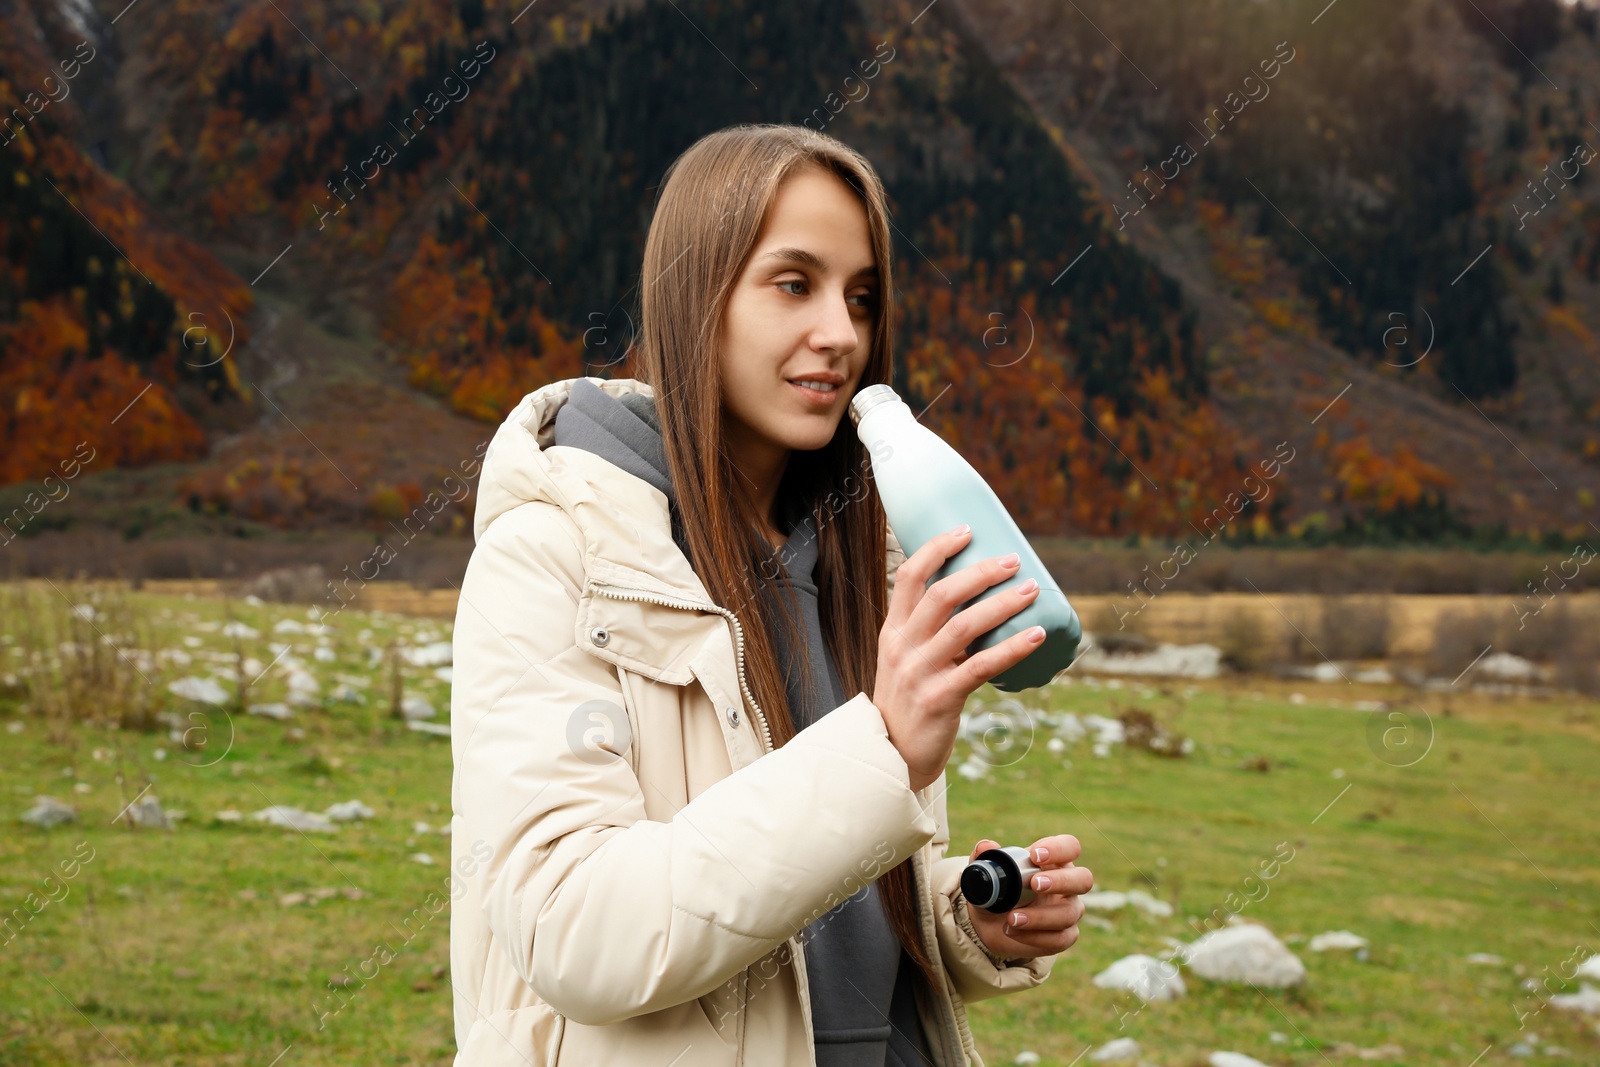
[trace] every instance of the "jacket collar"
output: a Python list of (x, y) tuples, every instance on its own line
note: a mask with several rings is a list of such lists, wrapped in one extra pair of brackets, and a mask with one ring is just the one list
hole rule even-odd
[[(553, 382), (523, 397), (497, 430), (485, 455), (474, 519), (474, 540), (480, 540), (490, 525), (503, 514), (525, 503), (543, 501), (562, 507), (587, 534), (585, 553), (590, 574), (599, 581), (649, 590), (680, 599), (712, 605), (710, 594), (672, 537), (667, 495), (643, 480), (588, 450), (553, 444), (556, 412), (567, 402), (576, 378)], [(654, 397), (653, 387), (636, 379), (587, 379), (616, 398), (637, 392)]]

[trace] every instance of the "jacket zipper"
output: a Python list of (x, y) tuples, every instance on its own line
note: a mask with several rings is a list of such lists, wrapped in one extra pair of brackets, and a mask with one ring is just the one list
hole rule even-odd
[(714, 611), (723, 615), (733, 623), (736, 639), (738, 673), (741, 690), (760, 723), (766, 752), (773, 752), (773, 740), (765, 715), (754, 698), (745, 677), (745, 646), (742, 625), (734, 612), (706, 601), (690, 601), (665, 597), (647, 590), (620, 588), (596, 581), (594, 585), (596, 591), (615, 599), (651, 602), (659, 605), (694, 610)]
[[(596, 581), (594, 585), (597, 592), (615, 599), (648, 602), (664, 606), (694, 610), (709, 610), (716, 611), (732, 621), (735, 630), (738, 673), (741, 690), (760, 721), (766, 753), (773, 751), (772, 736), (765, 716), (753, 696), (745, 676), (745, 650), (742, 625), (734, 612), (711, 603), (668, 598), (646, 590), (620, 588)], [(748, 993), (748, 967), (743, 973), (740, 992), (741, 1016), (746, 1013)], [(739, 1041), (737, 1063), (744, 1064), (744, 1041), (747, 1019), (741, 1018), (739, 1025)]]
[[(744, 638), (742, 625), (734, 612), (706, 601), (692, 601), (668, 597), (646, 590), (616, 587), (596, 580), (593, 584), (597, 592), (615, 599), (648, 602), (664, 606), (693, 610), (710, 610), (723, 615), (731, 621), (735, 629), (738, 671), (741, 689), (750, 706), (756, 713), (761, 724), (766, 752), (772, 752), (772, 738), (766, 718), (749, 689), (745, 674)], [(962, 1029), (961, 1022), (955, 1018), (946, 999), (935, 991), (935, 1001), (946, 1020), (959, 1034)], [(964, 1041), (957, 1037), (962, 1061), (966, 1060)], [(742, 1024), (739, 1058), (743, 1060)], [(923, 932), (925, 944), (927, 940), (925, 928)], [(929, 876), (926, 872), (922, 875), (924, 880)], [(933, 950), (937, 951), (936, 939)]]

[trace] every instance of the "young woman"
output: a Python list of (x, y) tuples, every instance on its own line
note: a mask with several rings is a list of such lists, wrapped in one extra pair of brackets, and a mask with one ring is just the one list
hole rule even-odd
[(928, 585), (967, 534), (953, 530), (906, 558), (888, 530), (864, 450), (844, 415), (858, 388), (890, 380), (891, 246), (883, 187), (865, 159), (838, 141), (798, 126), (762, 125), (728, 128), (701, 139), (669, 168), (646, 240), (634, 378), (560, 380), (526, 396), (497, 432), (486, 457), (455, 631), (451, 957), (459, 1067), (495, 1065), (876, 1065), (947, 1067), (982, 1063), (966, 1021), (964, 1003), (1040, 985), (1058, 953), (1073, 945), (1091, 877), (1070, 834), (1044, 837), (1036, 903), (1003, 917), (965, 906), (957, 879), (969, 857), (949, 856), (944, 771), (968, 694), (1038, 646), (1029, 633), (967, 658), (966, 645), (1031, 602), (1037, 589), (993, 595), (956, 610), (1014, 572), (1016, 562), (990, 558)]

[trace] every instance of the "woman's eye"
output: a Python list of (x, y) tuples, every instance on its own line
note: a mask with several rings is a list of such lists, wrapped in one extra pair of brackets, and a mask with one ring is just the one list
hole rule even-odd
[(867, 309), (875, 307), (877, 299), (876, 294), (868, 292), (854, 295), (848, 299), (862, 301), (857, 306)]
[[(780, 287), (792, 285), (804, 287), (805, 283), (803, 280), (788, 280), (775, 283)], [(794, 293), (791, 295), (803, 295), (799, 293)]]

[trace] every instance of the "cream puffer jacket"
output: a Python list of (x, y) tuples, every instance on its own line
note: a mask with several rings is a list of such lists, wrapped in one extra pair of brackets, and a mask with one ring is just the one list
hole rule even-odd
[[(744, 620), (714, 602), (671, 537), (666, 495), (592, 452), (553, 445), (554, 419), (575, 378), (526, 395), (497, 431), (485, 458), (475, 516), (476, 546), (465, 575), (454, 629), (451, 965), (458, 1067), (712, 1067), (815, 1064), (801, 930), (909, 856), (920, 893), (923, 941), (941, 975), (935, 996), (918, 995), (918, 1009), (939, 1067), (982, 1066), (963, 1004), (1037, 986), (1048, 976), (1055, 956), (995, 963), (977, 939), (958, 889), (966, 854), (947, 857), (945, 777), (916, 793), (877, 707), (861, 692), (777, 749), (743, 676)], [(651, 388), (635, 379), (590, 379), (615, 396)], [(890, 584), (904, 555), (891, 533), (885, 558)]]

